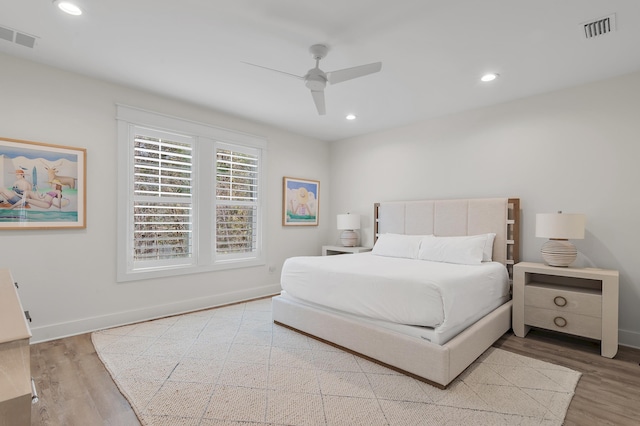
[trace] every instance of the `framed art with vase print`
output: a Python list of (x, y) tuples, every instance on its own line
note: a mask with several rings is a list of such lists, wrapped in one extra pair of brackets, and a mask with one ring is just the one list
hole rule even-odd
[(317, 226), (319, 215), (319, 193), (320, 181), (288, 177), (283, 177), (283, 226)]

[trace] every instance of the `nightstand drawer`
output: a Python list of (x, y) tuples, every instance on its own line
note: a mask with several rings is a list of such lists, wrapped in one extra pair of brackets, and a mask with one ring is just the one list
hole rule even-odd
[(602, 322), (600, 318), (555, 310), (539, 308), (530, 306), (525, 306), (524, 311), (524, 322), (528, 325), (580, 336), (601, 340), (602, 335)]
[(544, 284), (528, 284), (525, 289), (525, 305), (527, 306), (583, 315), (599, 318), (602, 318), (602, 297), (599, 291), (588, 289), (564, 289), (557, 286)]

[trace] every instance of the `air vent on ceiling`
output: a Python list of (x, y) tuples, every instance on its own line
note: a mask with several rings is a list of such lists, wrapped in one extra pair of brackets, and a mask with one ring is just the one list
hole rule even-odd
[(600, 37), (605, 35), (616, 30), (615, 19), (615, 14), (613, 14), (608, 16), (601, 18), (582, 24), (584, 30), (584, 34), (586, 39), (591, 39), (596, 37)]
[(36, 37), (17, 31), (7, 27), (0, 26), (0, 39), (15, 43), (29, 48), (33, 48), (36, 41)]
[(0, 39), (6, 40), (12, 42), (13, 42), (14, 32), (13, 30), (7, 28), (1, 27), (0, 28)]

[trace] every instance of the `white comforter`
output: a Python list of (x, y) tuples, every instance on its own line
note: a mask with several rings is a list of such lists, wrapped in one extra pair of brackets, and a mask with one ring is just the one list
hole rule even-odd
[(411, 259), (377, 256), (370, 253), (317, 257), (296, 257), (287, 259), (283, 266), (281, 281), (282, 289), (292, 296), (305, 301), (361, 316), (397, 323), (438, 328), (441, 333), (456, 327), (483, 312), (488, 312), (508, 299), (509, 291), (508, 275), (505, 266), (496, 262), (484, 262), (479, 265), (460, 265)]

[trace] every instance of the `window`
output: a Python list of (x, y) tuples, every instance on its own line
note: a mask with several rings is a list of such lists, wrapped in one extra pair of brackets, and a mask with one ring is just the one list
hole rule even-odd
[(191, 235), (193, 230), (192, 163), (193, 139), (169, 134), (163, 134), (134, 126), (133, 145), (133, 175), (132, 188), (133, 210), (131, 219), (133, 223), (133, 258), (134, 264), (150, 266), (157, 265), (169, 265), (190, 263), (193, 252), (193, 242)]
[(255, 254), (258, 228), (258, 175), (259, 159), (257, 150), (242, 150), (228, 146), (219, 146), (216, 151), (216, 192), (215, 203), (216, 245), (215, 252), (221, 258), (229, 257), (233, 258)]
[(119, 149), (118, 258), (118, 280), (123, 281), (264, 264), (262, 233), (263, 193), (261, 184), (266, 145), (263, 139), (123, 106), (118, 106)]

